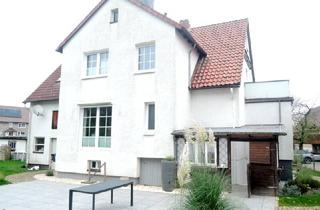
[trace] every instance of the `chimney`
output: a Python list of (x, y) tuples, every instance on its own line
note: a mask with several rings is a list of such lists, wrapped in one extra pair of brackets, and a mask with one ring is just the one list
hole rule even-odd
[(188, 30), (189, 30), (191, 26), (189, 20), (187, 19), (183, 19), (185, 20), (180, 20), (180, 24), (185, 28)]
[(154, 0), (140, 0), (141, 3), (153, 9), (154, 7)]

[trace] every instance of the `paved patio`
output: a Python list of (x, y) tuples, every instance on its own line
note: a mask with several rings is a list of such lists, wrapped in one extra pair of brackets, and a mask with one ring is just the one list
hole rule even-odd
[[(11, 210), (68, 210), (68, 190), (71, 188), (77, 187), (77, 185), (37, 180), (38, 181), (33, 181), (14, 184), (4, 186), (0, 186), (0, 209)], [(123, 209), (156, 210), (174, 209), (177, 205), (179, 201), (179, 196), (175, 194), (162, 193), (158, 192), (148, 192), (136, 190), (134, 192), (134, 206), (130, 208), (130, 193), (129, 189), (118, 189), (114, 191), (114, 204), (110, 204), (110, 192), (103, 193), (96, 196), (96, 210), (117, 209)], [(238, 207), (242, 210), (271, 210), (275, 209), (275, 197), (258, 196), (254, 196), (250, 199), (246, 197), (246, 194), (240, 186), (239, 188), (235, 188), (231, 196)], [(91, 209), (91, 202), (92, 200), (90, 195), (75, 193), (74, 196), (74, 210), (86, 210)]]

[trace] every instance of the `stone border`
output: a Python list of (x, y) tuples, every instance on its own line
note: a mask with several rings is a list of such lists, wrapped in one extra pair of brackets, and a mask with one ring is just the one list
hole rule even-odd
[[(37, 174), (33, 177), (37, 180), (43, 181), (47, 181), (61, 183), (79, 185), (87, 185), (82, 183), (83, 181), (87, 181), (85, 180), (81, 180), (66, 178), (60, 178), (53, 176), (46, 176), (46, 174)], [(167, 192), (163, 191), (161, 187), (152, 186), (136, 185), (134, 186), (134, 190), (150, 192), (164, 193), (167, 194), (178, 194), (180, 193), (179, 189), (176, 189), (172, 192)], [(125, 189), (129, 189), (129, 187), (122, 187)]]

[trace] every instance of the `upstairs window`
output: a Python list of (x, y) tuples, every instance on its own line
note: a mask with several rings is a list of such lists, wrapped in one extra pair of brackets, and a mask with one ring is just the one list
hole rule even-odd
[(153, 43), (151, 44), (150, 44), (139, 47), (139, 51), (138, 68), (140, 70), (147, 70), (154, 69), (155, 67), (155, 44)]
[(118, 9), (115, 9), (111, 10), (110, 24), (111, 23), (117, 23), (118, 22), (119, 14), (119, 10)]
[(18, 127), (21, 128), (26, 128), (26, 123), (18, 123)]
[(87, 58), (87, 76), (92, 76), (96, 75), (97, 61), (97, 54), (91, 54), (93, 55), (88, 55)]
[(147, 107), (146, 105), (147, 111), (147, 130), (155, 130), (155, 104), (153, 103), (147, 103)]
[(102, 52), (100, 53), (96, 53), (87, 55), (87, 63), (86, 76), (92, 76), (103, 75), (107, 74), (108, 53), (109, 52)]
[(58, 111), (53, 111), (52, 114), (52, 129), (57, 129), (58, 123)]

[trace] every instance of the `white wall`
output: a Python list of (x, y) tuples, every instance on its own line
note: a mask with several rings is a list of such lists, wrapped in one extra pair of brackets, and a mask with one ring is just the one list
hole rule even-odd
[[(52, 112), (58, 110), (58, 101), (46, 101), (44, 102), (32, 102), (30, 106), (30, 123), (28, 143), (28, 156), (27, 160), (29, 164), (35, 164), (48, 165), (50, 160), (50, 146), (51, 138), (57, 138), (57, 130), (52, 129)], [(34, 153), (34, 146), (36, 137), (41, 137), (45, 138), (45, 142), (44, 153), (40, 154), (38, 153)], [(43, 116), (38, 116), (33, 114), (33, 110), (36, 105), (42, 106), (44, 111)]]
[(15, 152), (21, 152), (26, 153), (26, 149), (27, 141), (25, 140), (19, 140), (9, 139), (11, 140), (5, 139), (0, 139), (0, 146), (4, 145), (8, 145), (8, 141), (15, 141), (16, 143), (16, 148)]
[[(177, 53), (177, 51), (188, 48), (185, 44), (181, 43), (174, 27), (173, 27), (124, 0), (109, 0), (100, 10), (74, 37), (63, 49), (63, 59), (60, 94), (59, 142), (57, 146), (57, 157), (56, 170), (62, 172), (86, 173), (87, 165), (87, 160), (101, 160), (107, 162), (107, 174), (113, 176), (120, 176), (139, 177), (139, 171), (138, 157), (162, 158), (169, 155), (173, 155), (173, 138), (171, 133), (175, 128), (184, 126), (184, 114), (188, 112), (188, 106), (183, 107), (176, 115), (177, 106), (188, 101), (187, 86), (178, 89), (175, 84), (181, 78), (187, 79), (183, 73), (187, 74), (187, 63), (179, 64), (187, 59), (187, 52)], [(82, 124), (82, 107), (96, 104), (111, 104), (113, 108), (112, 121), (112, 133), (111, 148), (106, 149), (98, 148), (85, 148), (81, 146)], [(100, 78), (82, 79), (86, 66), (85, 53), (108, 48), (109, 53), (108, 76)], [(154, 41), (156, 46), (156, 71), (146, 74), (138, 74), (138, 50), (136, 45), (141, 43)], [(156, 128), (154, 134), (146, 133), (145, 118), (145, 102), (155, 102), (156, 112)], [(109, 24), (110, 10), (119, 7), (119, 22), (115, 24)], [(181, 93), (181, 102), (177, 102), (177, 92)], [(187, 81), (182, 81), (181, 85), (187, 85)], [(195, 59), (193, 53), (193, 64)]]
[(191, 119), (193, 123), (199, 124), (204, 127), (235, 127), (240, 126), (239, 109), (239, 88), (233, 88), (233, 95), (230, 88), (218, 88), (214, 89), (209, 89), (191, 90)]
[[(292, 123), (291, 106), (291, 102), (281, 102), (281, 107), (279, 110), (279, 102), (270, 102), (268, 103), (250, 103), (246, 104), (246, 123), (251, 125), (254, 124), (283, 124), (286, 128), (287, 136), (279, 136), (279, 156), (280, 160), (293, 160), (293, 136)], [(279, 111), (281, 111), (281, 115), (279, 117)]]
[(246, 83), (245, 85), (245, 89), (246, 99), (263, 98), (274, 98), (289, 97), (290, 95), (289, 81), (288, 80), (284, 80), (282, 81), (271, 81), (252, 83)]

